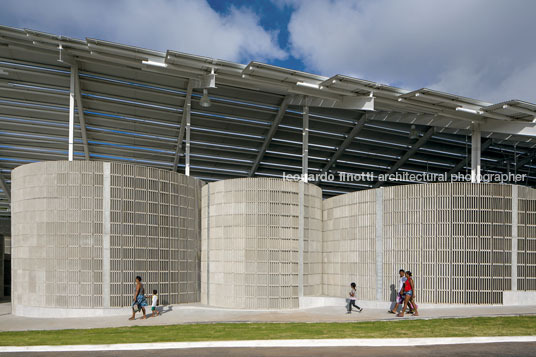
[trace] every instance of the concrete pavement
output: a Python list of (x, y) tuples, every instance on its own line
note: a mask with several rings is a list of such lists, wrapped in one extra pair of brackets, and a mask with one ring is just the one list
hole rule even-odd
[[(164, 306), (162, 316), (140, 320), (141, 315), (137, 313), (137, 318), (134, 322), (127, 319), (130, 315), (127, 308), (124, 316), (114, 316), (75, 318), (30, 318), (11, 315), (11, 305), (3, 302), (0, 306), (0, 331), (44, 330), (98, 328), (144, 325), (161, 325), (199, 323), (232, 322), (341, 322), (399, 320), (396, 316), (387, 313), (388, 305), (384, 309), (374, 308), (365, 308), (361, 314), (356, 312), (346, 315), (344, 306), (330, 306), (296, 310), (268, 311), (255, 311), (224, 309), (204, 306), (200, 304), (191, 304)], [(501, 316), (536, 315), (536, 305), (532, 306), (485, 306), (471, 307), (463, 306), (447, 308), (420, 309), (421, 316), (417, 317), (406, 315), (406, 319), (457, 318), (483, 316)]]

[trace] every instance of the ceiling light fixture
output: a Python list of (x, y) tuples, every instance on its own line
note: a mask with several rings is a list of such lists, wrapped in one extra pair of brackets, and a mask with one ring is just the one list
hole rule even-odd
[(418, 131), (417, 130), (415, 125), (411, 125), (411, 128), (409, 134), (409, 138), (413, 140), (418, 139), (419, 135)]
[(205, 88), (203, 90), (203, 95), (201, 99), (200, 100), (200, 105), (205, 108), (207, 108), (211, 106), (211, 103), (210, 99), (208, 95), (208, 90), (209, 89)]

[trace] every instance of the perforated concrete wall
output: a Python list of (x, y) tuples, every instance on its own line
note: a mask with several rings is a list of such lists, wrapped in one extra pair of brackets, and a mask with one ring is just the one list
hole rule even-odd
[(36, 163), (17, 167), (12, 174), (12, 236), (13, 312), (23, 314), (41, 308), (62, 308), (67, 309), (102, 308), (131, 306), (135, 275), (143, 276), (147, 292), (157, 288), (162, 303), (199, 302), (200, 236), (199, 205), (201, 184), (198, 180), (165, 170), (117, 163), (70, 161)]
[[(202, 194), (202, 302), (215, 306), (238, 308), (263, 309), (280, 309), (297, 308), (299, 295), (321, 295), (322, 270), (321, 243), (322, 206), (321, 190), (314, 185), (266, 178), (248, 178), (228, 180), (211, 183), (203, 187)], [(300, 213), (300, 203), (303, 199), (303, 211)], [(300, 258), (300, 249), (304, 254)]]
[(396, 186), (347, 194), (322, 201), (320, 188), (310, 184), (262, 178), (235, 179), (210, 183), (201, 189), (201, 181), (165, 170), (115, 163), (76, 161), (38, 163), (21, 166), (13, 171), (12, 194), (12, 297), (14, 314), (30, 315), (42, 308), (82, 309), (111, 308), (130, 305), (135, 275), (143, 276), (147, 292), (158, 289), (162, 303), (204, 302), (214, 306), (255, 309), (281, 309), (298, 308), (300, 296), (346, 296), (350, 282), (358, 283), (359, 300), (392, 300), (400, 268), (412, 270), (415, 277), (418, 301), (425, 303), (468, 304), (501, 304), (503, 290), (536, 291), (536, 189), (510, 185), (453, 183)]
[(517, 289), (523, 291), (536, 290), (536, 190), (525, 187), (519, 187), (518, 213), (517, 246), (518, 253), (517, 262), (517, 271), (515, 273), (517, 277)]
[[(361, 299), (389, 301), (396, 292), (398, 271), (401, 267), (414, 273), (418, 300), (425, 303), (474, 304), (502, 304), (502, 291), (507, 290), (536, 290), (536, 195), (533, 189), (509, 185), (456, 183), (394, 186), (387, 188), (353, 193), (324, 200), (324, 294), (331, 296), (345, 293), (350, 280), (358, 282)], [(513, 236), (516, 242), (518, 254), (512, 254)], [(512, 273), (512, 256), (517, 269)]]
[(348, 294), (350, 282), (355, 282), (359, 287), (359, 300), (376, 300), (376, 268), (375, 264), (376, 244), (376, 198), (374, 190), (366, 190), (338, 196), (323, 201), (323, 287), (322, 294), (327, 296), (344, 297)]
[(0, 298), (5, 296), (4, 295), (4, 256), (5, 252), (4, 248), (4, 239), (3, 235), (0, 234)]

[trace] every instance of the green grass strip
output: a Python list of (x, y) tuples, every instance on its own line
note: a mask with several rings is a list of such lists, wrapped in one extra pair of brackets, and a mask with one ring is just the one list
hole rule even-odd
[(429, 337), (463, 337), (486, 336), (524, 336), (536, 334), (536, 316), (518, 316), (514, 317), (484, 317), (451, 319), (411, 320), (341, 323), (226, 323), (153, 326), (139, 326), (111, 328), (0, 332), (0, 346), (55, 345), (98, 344), (169, 342), (216, 341), (233, 340), (307, 339), (350, 338), (406, 338)]

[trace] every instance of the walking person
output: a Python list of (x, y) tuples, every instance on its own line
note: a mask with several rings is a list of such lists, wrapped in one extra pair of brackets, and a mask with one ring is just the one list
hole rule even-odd
[(404, 300), (404, 294), (403, 296), (404, 290), (404, 283), (405, 283), (407, 279), (405, 276), (405, 270), (400, 268), (399, 273), (400, 278), (399, 281), (399, 287), (398, 292), (396, 298), (396, 303), (393, 309), (388, 311), (389, 313), (396, 314), (398, 309), (399, 305), (403, 304)]
[(143, 315), (141, 319), (146, 319), (146, 312), (145, 307), (148, 306), (147, 301), (145, 296), (145, 292), (144, 287), (142, 283), (142, 278), (138, 275), (135, 280), (136, 288), (134, 295), (134, 298), (132, 304), (132, 316), (128, 320), (135, 320), (135, 316), (136, 312), (142, 310)]
[(351, 287), (351, 289), (349, 293), (349, 297), (347, 300), (347, 314), (350, 314), (352, 311), (352, 306), (356, 308), (358, 312), (361, 312), (363, 309), (356, 305), (356, 285), (353, 281), (350, 285)]
[(158, 316), (160, 314), (157, 308), (158, 304), (158, 295), (157, 290), (153, 290), (152, 300), (151, 309), (152, 313), (152, 317)]
[(412, 304), (414, 309), (413, 312), (414, 316), (419, 316), (417, 306), (414, 301), (415, 295), (415, 287), (414, 282), (412, 278), (412, 274), (410, 271), (406, 271), (405, 274), (406, 280), (404, 284), (404, 305), (401, 313), (397, 314), (397, 317), (403, 317), (407, 307), (410, 303)]

